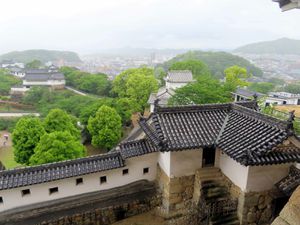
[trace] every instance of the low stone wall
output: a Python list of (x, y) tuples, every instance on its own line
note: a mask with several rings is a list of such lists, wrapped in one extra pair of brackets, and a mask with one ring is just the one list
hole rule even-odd
[(271, 193), (273, 192), (269, 191), (265, 191), (267, 192), (255, 192), (241, 193), (239, 197), (238, 211), (238, 215), (240, 219), (242, 225), (255, 225), (270, 224), (270, 220), (272, 219), (272, 203), (273, 199)]
[(196, 224), (195, 218), (196, 207), (192, 200), (194, 191), (194, 185), (195, 175), (188, 176), (169, 178), (162, 169), (158, 167), (157, 178), (160, 190), (162, 194), (162, 204), (158, 211), (158, 213), (166, 219), (166, 224), (182, 225), (189, 224)]
[(155, 183), (143, 180), (127, 185), (118, 188), (86, 194), (44, 203), (15, 209), (0, 213), (0, 225), (67, 225), (108, 225), (122, 219), (152, 210), (161, 204), (161, 196), (156, 192), (157, 188)]
[(279, 217), (276, 218), (272, 224), (273, 225), (299, 225), (300, 223), (300, 185), (293, 194), (288, 202), (280, 213)]

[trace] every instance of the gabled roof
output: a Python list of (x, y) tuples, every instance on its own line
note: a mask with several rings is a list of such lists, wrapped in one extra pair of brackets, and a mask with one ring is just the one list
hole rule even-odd
[(219, 148), (236, 161), (243, 165), (261, 165), (294, 162), (300, 162), (300, 149), (293, 145), (286, 146), (281, 144), (290, 137), (294, 136), (290, 122), (280, 120), (263, 114), (257, 111), (257, 104), (254, 100), (235, 103), (187, 106), (169, 107), (158, 107), (148, 120), (140, 122), (141, 128), (145, 134), (147, 139), (157, 148), (161, 151), (178, 151), (203, 147), (208, 147), (215, 146)]
[(65, 79), (63, 74), (55, 72), (56, 73), (52, 73), (46, 72), (48, 73), (26, 73), (24, 80), (29, 81), (40, 81), (57, 80), (63, 80)]
[(232, 93), (235, 94), (246, 97), (251, 99), (251, 97), (252, 99), (254, 95), (258, 95), (256, 96), (260, 97), (264, 96), (264, 94), (257, 92), (252, 91), (250, 90), (239, 88), (234, 92)]
[(148, 100), (148, 104), (154, 104), (155, 100), (159, 99), (159, 103), (158, 104), (162, 106), (166, 106), (168, 103), (168, 101), (175, 93), (173, 89), (169, 89), (165, 87), (163, 87), (159, 89), (157, 93), (154, 93), (150, 94), (150, 96)]
[(142, 140), (130, 141), (126, 142), (119, 145), (119, 150), (123, 158), (125, 159), (138, 156), (147, 154), (155, 152), (159, 151), (158, 150), (158, 148), (149, 141), (146, 139), (140, 139)]
[(88, 174), (124, 167), (124, 162), (119, 151), (111, 153), (95, 156), (73, 160), (65, 161), (56, 163), (46, 164), (38, 166), (30, 167), (26, 167), (18, 169), (0, 171), (0, 190), (15, 188), (25, 186), (47, 182)]
[(276, 187), (285, 194), (285, 195), (290, 196), (294, 191), (300, 184), (300, 169), (296, 168), (295, 166), (291, 166), (288, 176), (285, 177), (276, 184)]
[(193, 77), (192, 72), (188, 70), (173, 70), (168, 72), (166, 79), (167, 82), (178, 83), (187, 83), (195, 81), (193, 79)]

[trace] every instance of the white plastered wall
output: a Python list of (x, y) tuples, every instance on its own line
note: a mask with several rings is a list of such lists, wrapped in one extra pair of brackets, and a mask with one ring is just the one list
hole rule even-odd
[(193, 175), (195, 174), (196, 170), (201, 168), (202, 166), (202, 149), (196, 149), (194, 150), (185, 150), (183, 151), (159, 153), (159, 159), (158, 161), (161, 168), (169, 177), (177, 177)]
[(247, 190), (249, 191), (253, 191), (257, 192), (264, 191), (272, 189), (277, 182), (288, 175), (290, 167), (290, 166), (294, 164), (280, 164), (276, 165), (254, 166), (249, 167), (247, 186)]
[[(81, 194), (108, 189), (121, 186), (140, 180), (146, 179), (153, 182), (156, 178), (157, 162), (158, 153), (152, 153), (147, 155), (131, 158), (126, 160), (126, 167), (107, 171), (80, 176), (83, 180), (84, 183), (76, 186), (76, 177), (40, 184), (19, 188), (0, 191), (0, 195), (3, 199), (3, 204), (0, 204), (0, 211), (6, 210), (27, 205), (44, 202), (51, 200), (58, 199)], [(27, 196), (22, 197), (21, 190), (25, 189), (30, 189), (31, 194)], [(49, 196), (49, 189), (54, 187), (58, 187), (59, 191)], [(100, 176), (107, 176), (107, 183), (103, 184), (100, 184)], [(143, 169), (149, 167), (149, 173), (143, 175)], [(122, 175), (123, 169), (129, 169), (129, 173), (126, 175)]]
[(219, 163), (219, 167), (224, 175), (227, 177), (237, 186), (243, 191), (246, 191), (247, 186), (248, 170), (249, 168), (240, 164), (234, 160), (224, 153), (221, 152), (220, 155)]

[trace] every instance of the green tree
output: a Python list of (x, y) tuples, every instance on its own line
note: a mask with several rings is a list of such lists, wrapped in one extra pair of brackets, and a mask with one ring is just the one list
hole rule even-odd
[(44, 121), (44, 127), (46, 132), (49, 133), (57, 131), (67, 131), (77, 139), (77, 140), (80, 139), (80, 132), (78, 128), (74, 125), (74, 120), (64, 111), (60, 109), (52, 109), (47, 116)]
[(39, 60), (34, 60), (30, 62), (25, 65), (27, 67), (25, 68), (34, 69), (38, 69), (42, 67), (43, 65), (41, 61)]
[(158, 83), (154, 76), (154, 72), (153, 69), (145, 68), (139, 68), (137, 69), (130, 69), (123, 72), (114, 79), (113, 86), (113, 92), (117, 94), (119, 98), (128, 98), (133, 101), (137, 103), (138, 107), (136, 111), (143, 111), (147, 105), (147, 101), (150, 94), (158, 89)]
[(110, 107), (104, 105), (99, 108), (95, 116), (96, 117), (90, 117), (89, 121), (88, 122), (88, 130), (92, 136), (92, 144), (95, 146), (107, 149), (109, 150), (110, 149), (118, 142), (121, 137), (121, 129), (122, 125), (121, 118), (116, 111), (116, 110)]
[(30, 157), (34, 154), (34, 150), (35, 148), (38, 144), (41, 138), (45, 133), (45, 131), (40, 120), (37, 118), (29, 118), (25, 117), (20, 119), (17, 123), (15, 128), (12, 134), (12, 138), (14, 150), (15, 161), (21, 164), (29, 165), (29, 161)]
[(0, 70), (0, 95), (9, 95), (10, 90), (13, 85), (20, 84), (22, 83), (21, 79), (15, 77), (9, 74), (7, 70), (1, 69)]
[(247, 72), (247, 70), (248, 69), (237, 66), (233, 66), (228, 68), (224, 71), (226, 82), (225, 80), (225, 85), (228, 90), (231, 91), (235, 91), (237, 87), (241, 87), (248, 86), (249, 84), (245, 79), (250, 77), (250, 76)]
[(74, 159), (86, 156), (86, 151), (83, 145), (72, 135), (67, 131), (56, 131), (49, 134), (46, 134), (41, 137), (40, 141), (34, 150), (34, 154), (30, 157), (30, 165), (38, 165), (48, 163), (56, 162), (66, 160)]
[(210, 75), (210, 71), (207, 65), (201, 61), (197, 60), (187, 60), (185, 61), (175, 62), (174, 65), (173, 63), (169, 69), (170, 70), (190, 70), (192, 73), (194, 78), (196, 78), (202, 75)]
[(271, 91), (274, 90), (275, 86), (274, 84), (267, 82), (259, 82), (255, 83), (251, 83), (249, 86), (249, 89), (253, 91), (262, 93), (266, 94)]
[(293, 83), (295, 84), (290, 84), (286, 85), (283, 89), (286, 93), (287, 92), (295, 94), (300, 94), (300, 83)]
[(138, 108), (137, 103), (132, 100), (128, 98), (120, 98), (119, 100), (118, 98), (115, 104), (115, 108), (118, 113), (121, 117), (122, 119), (122, 123), (125, 125), (130, 125), (131, 121), (131, 115), (136, 111), (134, 110)]
[(231, 99), (230, 92), (228, 92), (221, 83), (217, 80), (208, 75), (204, 75), (199, 77), (197, 81), (189, 84), (181, 88), (175, 90), (175, 95), (169, 100), (169, 104), (174, 105), (182, 105), (199, 104), (216, 103), (220, 103), (229, 102)]

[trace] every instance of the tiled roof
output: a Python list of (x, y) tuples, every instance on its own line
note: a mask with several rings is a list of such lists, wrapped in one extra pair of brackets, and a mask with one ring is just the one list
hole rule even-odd
[(288, 196), (290, 196), (294, 191), (300, 184), (300, 169), (296, 168), (295, 166), (291, 166), (289, 174), (284, 178), (277, 183), (276, 186), (278, 189)]
[(143, 129), (148, 139), (162, 151), (178, 151), (180, 150), (214, 146), (218, 147), (235, 160), (244, 165), (260, 165), (281, 163), (294, 162), (300, 162), (300, 149), (295, 146), (283, 146), (279, 147), (284, 141), (293, 135), (289, 122), (280, 120), (263, 114), (257, 111), (257, 103), (253, 101), (224, 104), (202, 105), (170, 107), (158, 107), (148, 121), (152, 121), (152, 125), (146, 125)]
[(154, 93), (150, 94), (150, 96), (148, 100), (148, 104), (154, 104), (155, 100), (158, 99), (159, 99), (159, 103), (157, 103), (161, 106), (166, 106), (168, 104), (168, 100), (175, 94), (174, 90), (170, 89), (165, 88), (167, 87), (163, 87), (159, 89), (157, 93)]
[(261, 97), (265, 95), (258, 92), (255, 92), (250, 90), (244, 89), (238, 88), (240, 89), (238, 89), (234, 92), (232, 93), (236, 94), (250, 98), (252, 98), (255, 94), (259, 97)]
[(29, 81), (40, 81), (57, 80), (63, 80), (65, 79), (63, 74), (62, 73), (58, 73), (54, 72), (56, 73), (26, 73), (24, 80)]
[(27, 167), (18, 169), (10, 170), (0, 171), (0, 190), (15, 188), (25, 186), (47, 182), (88, 174), (103, 171), (124, 167), (124, 163), (121, 155), (118, 151), (113, 153), (110, 153), (96, 156), (61, 162), (41, 165), (42, 166)]
[(168, 72), (166, 80), (169, 82), (180, 83), (185, 83), (192, 82), (193, 80), (193, 76), (191, 71), (187, 70), (173, 70)]
[(154, 146), (156, 145), (151, 144), (151, 142), (145, 139), (140, 139), (142, 140), (130, 141), (126, 142), (119, 145), (119, 150), (123, 158), (125, 159), (138, 156), (147, 154), (155, 152), (159, 151), (158, 150), (158, 148)]

